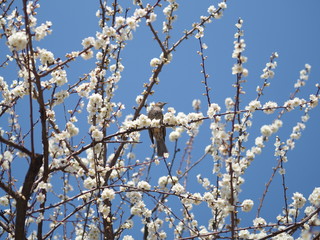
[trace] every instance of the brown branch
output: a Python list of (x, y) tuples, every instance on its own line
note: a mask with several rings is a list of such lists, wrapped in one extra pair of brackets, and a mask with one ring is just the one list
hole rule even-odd
[(211, 89), (208, 85), (208, 79), (209, 75), (206, 72), (205, 63), (206, 57), (204, 55), (204, 51), (202, 42), (202, 38), (200, 36), (199, 40), (200, 50), (199, 54), (201, 58), (201, 64), (200, 64), (202, 69), (201, 72), (203, 75), (204, 80), (202, 82), (205, 86), (205, 91), (207, 91), (203, 94), (206, 96), (208, 104), (209, 107), (211, 103), (211, 102), (209, 93)]
[(37, 177), (43, 162), (43, 155), (39, 154), (36, 154), (36, 156), (32, 158), (31, 157), (31, 162), (23, 184), (21, 195), (17, 200), (16, 205), (16, 213), (15, 234), (15, 239), (25, 239), (25, 226), (26, 214), (28, 207), (28, 202), (30, 198), (32, 192), (33, 184), (35, 181), (36, 177)]
[(312, 217), (320, 212), (320, 207), (318, 208), (308, 216), (303, 219), (299, 222), (295, 223), (288, 227), (277, 231), (270, 234), (260, 239), (261, 240), (271, 239), (273, 237), (277, 235), (282, 233), (287, 232), (300, 227), (312, 218)]
[(74, 209), (73, 212), (72, 212), (63, 219), (57, 223), (54, 227), (51, 228), (49, 232), (44, 235), (42, 239), (43, 239), (43, 240), (48, 238), (60, 225), (65, 224), (66, 220), (69, 219), (72, 215), (76, 214), (80, 210), (87, 205), (93, 203), (91, 202), (96, 201), (96, 199), (91, 199), (91, 200), (82, 205), (79, 206)]
[(9, 146), (13, 147), (13, 148), (18, 150), (26, 154), (31, 157), (32, 153), (26, 148), (25, 147), (10, 141), (4, 138), (0, 135), (0, 142), (1, 142)]
[(20, 197), (20, 195), (9, 187), (9, 185), (7, 185), (1, 181), (0, 182), (0, 188), (1, 188), (10, 196), (16, 200)]

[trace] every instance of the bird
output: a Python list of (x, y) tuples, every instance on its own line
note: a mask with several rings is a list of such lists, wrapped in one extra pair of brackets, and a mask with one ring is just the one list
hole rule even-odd
[[(165, 143), (166, 131), (166, 127), (162, 126), (158, 128), (151, 128), (148, 130), (149, 134), (152, 144), (154, 144), (154, 139), (156, 142), (157, 155), (160, 157), (164, 157), (164, 153), (168, 153), (168, 151)], [(162, 123), (163, 119), (163, 115), (162, 110), (163, 106), (167, 103), (163, 102), (158, 102), (153, 105), (148, 113), (148, 118), (153, 119), (160, 119), (160, 123)]]

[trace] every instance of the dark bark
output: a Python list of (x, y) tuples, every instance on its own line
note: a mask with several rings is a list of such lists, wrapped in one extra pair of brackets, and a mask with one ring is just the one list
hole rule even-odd
[(33, 188), (33, 184), (39, 172), (43, 162), (43, 155), (39, 154), (38, 154), (31, 158), (31, 162), (27, 173), (25, 177), (21, 194), (17, 200), (16, 207), (16, 213), (15, 234), (15, 239), (20, 240), (26, 239), (25, 232), (25, 227), (26, 215), (28, 207), (28, 202), (32, 193)]

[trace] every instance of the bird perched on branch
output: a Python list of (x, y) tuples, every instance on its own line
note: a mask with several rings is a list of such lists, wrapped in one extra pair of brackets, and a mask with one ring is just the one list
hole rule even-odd
[[(165, 153), (169, 153), (165, 144), (166, 129), (163, 125), (159, 128), (153, 128), (149, 129), (149, 134), (152, 144), (154, 144), (154, 138), (156, 142), (157, 154), (159, 157), (163, 157)], [(149, 112), (148, 113), (148, 117), (151, 119), (160, 119), (160, 123), (162, 123), (163, 119), (163, 115), (162, 110), (163, 106), (167, 103), (163, 102), (157, 102), (151, 108)]]

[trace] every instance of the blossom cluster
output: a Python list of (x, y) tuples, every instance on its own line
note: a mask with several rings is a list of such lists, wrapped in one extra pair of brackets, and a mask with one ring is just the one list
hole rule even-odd
[(181, 135), (185, 130), (190, 135), (197, 134), (199, 128), (203, 121), (204, 117), (202, 113), (190, 113), (187, 115), (181, 112), (177, 113), (173, 107), (169, 107), (167, 112), (164, 113), (164, 117), (162, 121), (159, 119), (151, 119), (147, 116), (141, 113), (137, 119), (133, 120), (129, 116), (123, 123), (120, 130), (122, 132), (127, 132), (125, 131), (131, 132), (130, 136), (133, 140), (138, 141), (140, 134), (131, 130), (137, 130), (146, 128), (150, 128), (159, 127), (164, 125), (169, 127), (173, 127), (174, 131), (170, 133), (169, 137), (171, 141), (174, 141), (181, 137)]

